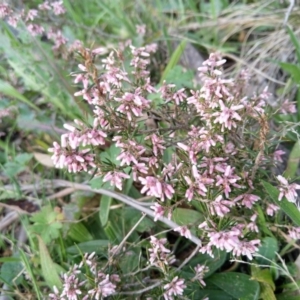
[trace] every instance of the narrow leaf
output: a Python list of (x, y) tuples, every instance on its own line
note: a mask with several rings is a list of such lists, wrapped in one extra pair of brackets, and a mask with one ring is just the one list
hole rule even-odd
[(5, 95), (19, 100), (23, 102), (32, 108), (37, 111), (40, 111), (40, 109), (34, 104), (29, 100), (21, 94), (11, 85), (7, 82), (0, 80), (0, 92)]
[(66, 251), (71, 254), (79, 254), (80, 252), (85, 253), (89, 253), (96, 252), (96, 254), (103, 254), (104, 250), (106, 251), (107, 246), (108, 248), (109, 242), (108, 240), (95, 240), (91, 241), (85, 242), (69, 247)]
[(296, 49), (296, 53), (298, 62), (299, 65), (300, 63), (300, 45), (299, 40), (295, 35), (294, 33), (288, 25), (286, 28), (293, 44)]
[(278, 200), (279, 192), (278, 190), (269, 183), (264, 181), (262, 181), (262, 183), (265, 189), (269, 195), (276, 205), (278, 205), (290, 218), (294, 223), (295, 225), (300, 226), (300, 213), (298, 209), (295, 204), (288, 201), (285, 197), (280, 201)]
[(184, 39), (178, 46), (172, 55), (169, 62), (164, 71), (161, 78), (160, 83), (161, 85), (166, 78), (170, 70), (175, 67), (178, 63), (182, 54), (185, 49), (187, 43)]
[(99, 214), (100, 219), (102, 226), (105, 226), (107, 223), (109, 215), (111, 203), (112, 202), (112, 198), (108, 196), (104, 195), (102, 195), (101, 198)]
[(287, 163), (287, 167), (284, 173), (285, 177), (290, 178), (296, 177), (295, 176), (295, 175), (298, 169), (300, 158), (300, 141), (297, 141), (294, 145), (290, 153), (289, 158)]

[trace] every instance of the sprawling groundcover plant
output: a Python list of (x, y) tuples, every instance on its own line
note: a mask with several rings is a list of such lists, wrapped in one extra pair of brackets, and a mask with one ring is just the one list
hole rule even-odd
[[(266, 237), (276, 235), (279, 231), (287, 238), (298, 239), (300, 235), (299, 228), (292, 225), (293, 216), (286, 217), (283, 212), (288, 213), (294, 209), (297, 196), (296, 190), (300, 189), (300, 185), (290, 182), (282, 175), (275, 176), (270, 170), (281, 160), (282, 150), (276, 150), (278, 143), (269, 126), (272, 111), (268, 104), (269, 94), (266, 87), (260, 94), (245, 95), (249, 75), (245, 70), (235, 79), (225, 79), (221, 70), (226, 61), (217, 53), (212, 53), (199, 69), (199, 75), (203, 84), (199, 90), (177, 89), (175, 84), (164, 82), (156, 86), (152, 84), (149, 70), (150, 58), (157, 48), (155, 43), (144, 47), (125, 46), (118, 51), (113, 51), (104, 59), (99, 58), (97, 50), (81, 49), (80, 54), (83, 60), (78, 72), (73, 73), (75, 83), (82, 86), (75, 96), (82, 96), (92, 109), (93, 117), (89, 119), (74, 120), (74, 124), (65, 124), (66, 133), (62, 135), (60, 143), (55, 142), (50, 150), (55, 167), (67, 169), (71, 173), (86, 172), (100, 178), (122, 193), (125, 181), (132, 180), (135, 187), (152, 201), (149, 205), (154, 213), (154, 222), (166, 217), (171, 220), (176, 209), (188, 207), (198, 213), (198, 220), (193, 219), (187, 224), (179, 224), (173, 231), (197, 244), (189, 260), (199, 252), (209, 257), (218, 256), (222, 253), (235, 260), (252, 261)], [(188, 261), (179, 266), (164, 234), (151, 233), (146, 254), (148, 261), (145, 270), (154, 269), (152, 276), (142, 279), (148, 281), (148, 287), (135, 293), (151, 296), (150, 291), (155, 289), (157, 297), (173, 298), (206, 286), (205, 276), (209, 271), (207, 264), (195, 264), (188, 270), (194, 274), (189, 277), (182, 270)], [(114, 263), (98, 266), (93, 252), (84, 256), (81, 263), (73, 267), (63, 278), (64, 283), (62, 290), (54, 289), (50, 299), (101, 299), (110, 295), (135, 294), (126, 284), (125, 274), (120, 274)], [(112, 160), (100, 154), (110, 147), (118, 154)], [(107, 256), (117, 260), (122, 247), (115, 246)], [(209, 293), (204, 291), (194, 299), (205, 298)], [(280, 209), (282, 202), (290, 208)], [(274, 188), (269, 182), (277, 183), (278, 189)], [(126, 59), (130, 54), (130, 64)]]

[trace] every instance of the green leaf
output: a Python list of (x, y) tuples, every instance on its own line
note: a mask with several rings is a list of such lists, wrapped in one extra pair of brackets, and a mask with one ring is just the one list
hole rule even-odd
[(295, 49), (296, 47), (296, 52), (298, 63), (299, 65), (300, 63), (300, 44), (298, 39), (292, 30), (288, 25), (286, 28), (288, 33), (290, 36), (291, 40), (294, 45)]
[(299, 294), (298, 296), (292, 295), (288, 295), (288, 293), (283, 293), (279, 295), (276, 295), (276, 299), (279, 300), (299, 300)]
[(273, 237), (274, 236), (272, 232), (269, 228), (265, 218), (265, 215), (262, 209), (258, 204), (255, 208), (257, 210), (258, 216), (258, 222), (257, 222), (261, 231), (266, 235)]
[(7, 82), (0, 80), (0, 93), (4, 94), (5, 95), (16, 99), (21, 101), (25, 103), (32, 108), (37, 111), (40, 112), (40, 109), (34, 104), (29, 100), (21, 94), (12, 86)]
[(178, 65), (171, 69), (165, 79), (166, 81), (176, 85), (177, 90), (178, 89), (186, 87), (191, 88), (193, 88), (193, 84), (194, 72), (191, 70), (186, 70), (181, 66)]
[[(191, 260), (188, 265), (183, 268), (184, 271), (189, 272), (191, 268), (193, 268), (198, 264), (207, 266), (209, 269), (209, 271), (205, 273), (204, 278), (207, 278), (217, 271), (225, 262), (227, 258), (227, 254), (225, 251), (221, 251), (218, 249), (214, 249), (213, 252), (214, 257), (211, 257), (211, 256), (207, 254), (203, 254), (199, 253), (192, 259)], [(190, 278), (190, 279), (194, 276), (194, 272)]]
[(290, 74), (295, 82), (298, 84), (300, 83), (300, 67), (296, 65), (288, 63), (279, 63), (279, 64), (283, 70), (284, 70)]
[(92, 235), (90, 233), (83, 223), (75, 223), (71, 225), (69, 230), (68, 235), (70, 237), (74, 240), (78, 242), (85, 242), (93, 239)]
[(103, 182), (103, 178), (101, 177), (94, 177), (91, 181), (90, 179), (89, 185), (90, 185), (92, 189), (98, 189), (102, 188), (103, 184), (104, 184)]
[(233, 300), (235, 299), (231, 296), (223, 292), (222, 290), (218, 289), (213, 289), (209, 288), (201, 290), (199, 287), (199, 285), (194, 284), (190, 286), (188, 286), (185, 290), (185, 295), (186, 293), (188, 295), (188, 299), (192, 299), (195, 300), (208, 298), (210, 300)]
[(276, 253), (277, 253), (279, 249), (277, 239), (270, 237), (265, 237), (262, 242), (262, 244), (259, 248), (258, 253), (259, 254), (264, 257), (255, 257), (255, 259), (258, 263), (259, 264), (266, 265), (270, 265), (272, 262), (276, 257)]
[(161, 85), (166, 78), (171, 69), (173, 69), (178, 63), (183, 52), (184, 52), (187, 43), (184, 39), (178, 46), (171, 56), (170, 60), (163, 73), (160, 82)]
[(214, 274), (205, 281), (218, 287), (231, 296), (235, 299), (251, 300), (255, 300), (259, 299), (260, 289), (258, 282), (251, 280), (251, 277), (245, 274), (233, 272), (227, 272), (223, 273)]
[(112, 200), (112, 197), (104, 195), (102, 195), (101, 198), (99, 210), (99, 215), (102, 226), (104, 227), (107, 223), (109, 216), (110, 208)]
[(264, 181), (262, 181), (262, 183), (264, 187), (268, 194), (274, 202), (277, 205), (287, 214), (294, 223), (295, 225), (300, 226), (300, 212), (294, 203), (289, 202), (285, 197), (280, 201), (278, 201), (279, 191), (269, 183)]
[(20, 254), (20, 257), (22, 260), (24, 267), (27, 272), (28, 275), (31, 280), (35, 292), (35, 296), (36, 296), (38, 300), (42, 299), (41, 294), (40, 288), (39, 288), (36, 280), (37, 280), (35, 275), (33, 274), (32, 265), (29, 261), (27, 256), (22, 249), (19, 250)]
[(52, 260), (45, 244), (40, 236), (37, 236), (39, 244), (39, 251), (41, 264), (42, 272), (44, 278), (46, 282), (51, 289), (55, 286), (59, 289), (62, 285), (60, 278), (58, 274), (54, 263)]
[(252, 279), (253, 279), (261, 283), (263, 283), (269, 285), (271, 288), (274, 292), (276, 287), (272, 277), (271, 270), (266, 268), (264, 269), (260, 269), (259, 267), (252, 265), (251, 267), (251, 271)]
[[(122, 212), (122, 221), (123, 219), (126, 226), (125, 231), (129, 231), (140, 219), (142, 215), (142, 214), (135, 209), (130, 207), (125, 207)], [(154, 222), (149, 218), (144, 218), (135, 229), (140, 232), (145, 232), (150, 230), (153, 226)]]
[(173, 221), (179, 225), (181, 226), (183, 225), (187, 225), (197, 223), (202, 223), (205, 219), (203, 215), (195, 210), (180, 208), (176, 208), (173, 212), (172, 217), (172, 221)]
[(33, 155), (34, 154), (26, 153), (20, 153), (22, 154), (18, 154), (15, 158), (14, 161), (22, 165), (25, 165), (32, 159)]
[(50, 205), (43, 207), (40, 212), (36, 213), (31, 217), (31, 221), (35, 223), (29, 228), (35, 233), (40, 235), (46, 244), (50, 243), (52, 240), (58, 238), (60, 234), (60, 231), (62, 227), (62, 223), (59, 221), (60, 213), (54, 211)]
[(276, 300), (276, 297), (273, 290), (272, 290), (271, 286), (265, 283), (261, 283), (260, 285), (261, 291), (260, 295), (261, 299), (266, 300)]
[(94, 241), (83, 242), (67, 248), (66, 251), (71, 254), (90, 253), (94, 252), (97, 254), (103, 254), (104, 251), (106, 254), (106, 249), (110, 243), (109, 240), (92, 240)]
[(3, 264), (1, 267), (0, 276), (1, 280), (9, 285), (10, 285), (14, 282), (16, 284), (20, 284), (21, 280), (22, 280), (22, 276), (20, 276), (21, 272), (23, 268), (22, 264), (19, 259), (18, 261), (11, 261), (3, 263)]
[(284, 173), (284, 176), (287, 178), (291, 178), (295, 177), (295, 175), (298, 169), (300, 158), (300, 141), (297, 141), (294, 145), (290, 153), (287, 164), (287, 167)]
[[(109, 240), (113, 243), (117, 243), (121, 241), (122, 240), (121, 225), (116, 222), (112, 222), (110, 219), (110, 222), (109, 220), (104, 228), (105, 233)], [(112, 217), (111, 219), (113, 219)]]

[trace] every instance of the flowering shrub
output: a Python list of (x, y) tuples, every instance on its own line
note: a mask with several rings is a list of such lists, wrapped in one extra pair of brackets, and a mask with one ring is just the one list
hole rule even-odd
[[(271, 132), (269, 121), (272, 113), (267, 101), (270, 96), (266, 87), (262, 93), (246, 96), (244, 92), (250, 75), (245, 70), (235, 80), (223, 78), (222, 68), (226, 60), (216, 53), (212, 53), (199, 69), (199, 75), (203, 83), (199, 90), (186, 90), (166, 82), (157, 87), (151, 81), (149, 67), (151, 54), (156, 52), (156, 44), (138, 48), (131, 45), (119, 51), (112, 52), (98, 64), (97, 50), (81, 49), (80, 54), (84, 62), (78, 66), (80, 71), (73, 74), (75, 83), (82, 85), (76, 96), (81, 96), (93, 109), (93, 118), (86, 120), (74, 120), (73, 125), (65, 124), (66, 133), (61, 136), (61, 143), (55, 142), (50, 150), (55, 167), (67, 169), (71, 173), (86, 172), (100, 178), (122, 192), (125, 181), (131, 179), (140, 193), (156, 200), (150, 206), (154, 213), (154, 221), (159, 221), (164, 215), (171, 220), (176, 209), (188, 206), (199, 213), (199, 221), (180, 225), (174, 230), (187, 239), (195, 235), (200, 238), (199, 251), (212, 257), (219, 251), (228, 252), (233, 259), (243, 258), (251, 260), (270, 231), (262, 230), (259, 225), (266, 221), (274, 224), (274, 218), (280, 210), (278, 203), (285, 197), (284, 201), (296, 203), (298, 184), (291, 184), (281, 175), (277, 176), (280, 194), (267, 185), (262, 185), (264, 180), (275, 181), (270, 172), (271, 167), (280, 162), (282, 153), (270, 142)], [(182, 295), (188, 284), (173, 267), (176, 260), (173, 253), (165, 246), (168, 240), (151, 235), (150, 241), (151, 246), (148, 250), (148, 263), (160, 272), (166, 282), (161, 283), (164, 299), (173, 299), (177, 295)], [(196, 276), (189, 281), (198, 280), (201, 286), (205, 286), (204, 275), (209, 269), (204, 265), (196, 265)], [(116, 284), (102, 272), (100, 278), (96, 277), (97, 285), (109, 284), (111, 293), (115, 292)], [(294, 239), (299, 236), (297, 227), (291, 226), (289, 220), (281, 216), (284, 227)], [(113, 160), (103, 156), (99, 153), (109, 147), (114, 147), (117, 153)], [(90, 293), (97, 298), (110, 294), (99, 290)], [(66, 295), (65, 288), (71, 277), (64, 277), (65, 285), (61, 297)], [(132, 57), (127, 65), (127, 55)], [(262, 187), (266, 188), (268, 193), (263, 192)]]

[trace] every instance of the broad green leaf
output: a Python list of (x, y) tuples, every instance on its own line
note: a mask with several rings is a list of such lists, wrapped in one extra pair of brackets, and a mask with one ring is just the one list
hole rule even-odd
[(251, 280), (251, 277), (247, 275), (242, 273), (230, 272), (222, 273), (215, 274), (208, 278), (206, 281), (218, 287), (231, 296), (235, 299), (251, 300), (255, 300), (259, 299), (260, 289), (258, 282)]
[(289, 202), (285, 197), (280, 201), (278, 201), (279, 191), (269, 183), (264, 181), (262, 181), (262, 183), (265, 189), (269, 195), (276, 205), (278, 205), (290, 218), (294, 223), (296, 226), (300, 226), (300, 212), (294, 203)]
[(48, 285), (51, 289), (55, 286), (59, 289), (62, 285), (59, 275), (57, 271), (54, 263), (51, 258), (47, 248), (45, 244), (40, 236), (37, 236), (39, 244), (39, 250), (41, 265), (42, 273), (45, 280)]
[(90, 253), (94, 252), (97, 254), (101, 254), (106, 253), (106, 249), (110, 243), (109, 240), (92, 240), (94, 241), (83, 242), (67, 248), (66, 251), (71, 254)]
[(184, 39), (178, 46), (174, 52), (173, 53), (170, 59), (168, 64), (165, 69), (162, 75), (160, 82), (161, 85), (166, 78), (171, 69), (173, 69), (178, 63), (182, 54), (185, 49), (187, 43)]
[(177, 208), (173, 211), (172, 217), (172, 221), (173, 221), (179, 225), (181, 226), (184, 225), (192, 224), (196, 223), (200, 224), (201, 223), (205, 220), (204, 216), (200, 213), (196, 211), (191, 209)]
[(109, 215), (111, 203), (112, 202), (112, 198), (110, 196), (102, 195), (101, 197), (99, 211), (99, 215), (102, 226), (104, 227), (107, 223)]
[(272, 260), (273, 261), (276, 257), (276, 254), (279, 250), (277, 239), (270, 237), (265, 237), (262, 242), (262, 244), (259, 248), (258, 253), (259, 254), (264, 257), (255, 257), (255, 259), (258, 263), (259, 264), (266, 265), (270, 265)]
[(287, 164), (287, 167), (284, 173), (284, 176), (287, 178), (294, 178), (298, 169), (300, 158), (300, 141), (297, 141), (294, 145), (290, 153)]
[(189, 286), (185, 289), (185, 293), (188, 297), (188, 299), (198, 300), (202, 299), (217, 300), (233, 300), (236, 299), (222, 291), (223, 290), (217, 289), (213, 289), (209, 288), (205, 289), (200, 289), (199, 285), (194, 284), (190, 286)]
[(92, 235), (90, 233), (83, 223), (75, 223), (71, 225), (69, 230), (68, 232), (68, 236), (72, 238), (74, 240), (78, 242), (85, 242), (93, 239)]
[(23, 268), (22, 264), (19, 259), (18, 261), (8, 261), (2, 264), (0, 274), (0, 280), (10, 285), (13, 281), (15, 284), (19, 284), (21, 282), (22, 278), (20, 275)]

